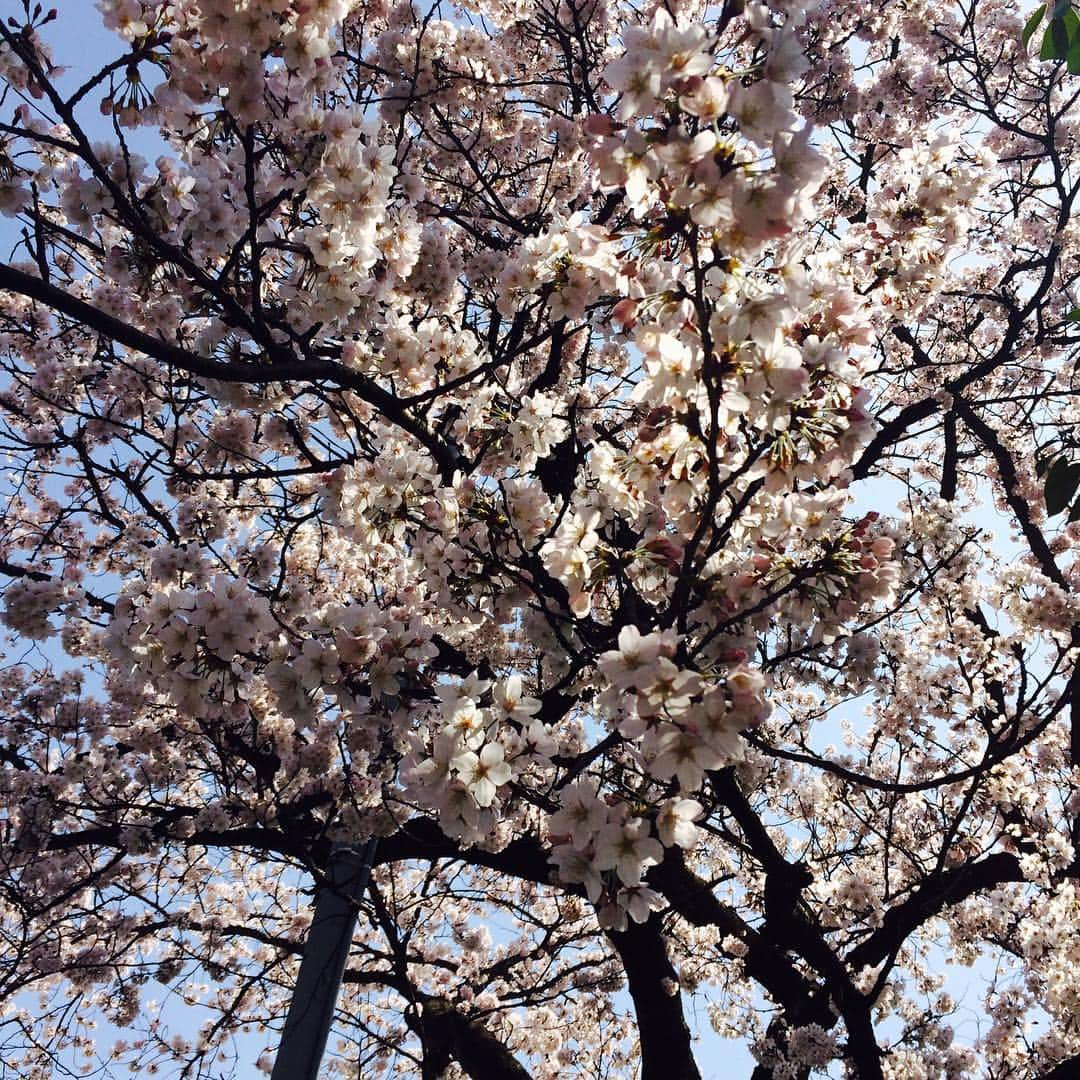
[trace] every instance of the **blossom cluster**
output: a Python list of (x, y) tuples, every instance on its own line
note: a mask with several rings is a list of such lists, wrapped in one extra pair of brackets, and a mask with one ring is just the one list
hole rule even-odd
[[(743, 1040), (778, 1078), (840, 1067), (865, 1077), (1015, 1075), (1080, 1056), (1074, 972), (1077, 786), (1074, 721), (1080, 525), (1055, 514), (1080, 441), (1075, 326), (1080, 240), (1074, 221), (1075, 75), (1023, 51), (1023, 18), (1000, 0), (957, 11), (921, 0), (869, 9), (841, 0), (679, 5), (472, 0), (448, 8), (412, 0), (99, 0), (118, 57), (64, 90), (47, 40), (52, 16), (29, 0), (0, 26), (0, 80), (16, 108), (0, 127), (0, 210), (14, 225), (0, 293), (0, 544), (10, 661), (0, 666), (0, 819), (11, 827), (0, 872), (0, 935), (13, 947), (2, 977), (62, 1001), (28, 1050), (4, 1041), (33, 1027), (18, 993), (5, 997), (0, 1057), (26, 1077), (52, 1075), (49, 1054), (81, 1047), (99, 1012), (142, 1032), (114, 1052), (136, 1071), (217, 1072), (233, 1029), (276, 1025), (310, 919), (310, 893), (335, 855), (376, 838), (338, 1016), (355, 1019), (327, 1072), (452, 1073), (463, 1046), (488, 1057), (467, 1072), (619, 1076), (695, 1067), (683, 1012), (685, 995), (701, 994), (718, 1032)], [(961, 963), (999, 953), (977, 1050), (960, 1044), (927, 949)], [(210, 1017), (198, 1036), (170, 1036), (142, 990), (155, 981)], [(990, 541), (978, 502), (991, 500), (1011, 539)], [(1039, 1009), (1058, 1029), (1032, 1043), (1024, 1028)], [(86, 677), (56, 673), (61, 648)]]

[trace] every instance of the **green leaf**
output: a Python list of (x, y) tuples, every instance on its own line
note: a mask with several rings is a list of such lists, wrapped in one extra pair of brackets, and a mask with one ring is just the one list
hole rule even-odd
[(1067, 314), (1065, 318), (1067, 322), (1080, 322), (1080, 307), (1075, 307)]
[(1051, 15), (1051, 19), (1059, 19), (1065, 17), (1066, 13), (1070, 11), (1072, 7), (1072, 0), (1057, 0), (1052, 10)]
[(1076, 75), (1080, 75), (1080, 33), (1074, 39), (1067, 55), (1067, 67), (1070, 74)]
[(1022, 41), (1025, 48), (1027, 48), (1031, 39), (1042, 20), (1046, 10), (1046, 4), (1042, 4), (1035, 10), (1026, 22), (1022, 35)]
[(1080, 486), (1080, 465), (1069, 462), (1067, 458), (1059, 457), (1050, 467), (1045, 477), (1044, 490), (1047, 512), (1051, 517), (1061, 512), (1069, 505)]
[(1038, 59), (1045, 61), (1066, 59), (1069, 47), (1069, 34), (1063, 19), (1055, 19), (1050, 22), (1044, 35)]
[(1077, 15), (1076, 11), (1070, 8), (1062, 17), (1070, 45), (1076, 44), (1077, 38), (1077, 33), (1080, 28), (1080, 16)]
[(1048, 32), (1053, 44), (1053, 59), (1062, 61), (1066, 58), (1069, 48), (1069, 35), (1064, 19), (1056, 19), (1051, 21)]
[(1051, 29), (1054, 24), (1052, 22), (1045, 32), (1043, 36), (1038, 58), (1042, 61), (1048, 61), (1056, 59), (1055, 53), (1056, 52)]

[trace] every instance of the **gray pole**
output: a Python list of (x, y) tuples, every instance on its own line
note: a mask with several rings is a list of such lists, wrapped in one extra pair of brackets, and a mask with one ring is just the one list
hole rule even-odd
[(327, 883), (317, 889), (314, 912), (271, 1080), (316, 1080), (332, 1022), (337, 997), (344, 972), (358, 914), (357, 904), (366, 888), (378, 841), (373, 837), (360, 848), (337, 844), (332, 851), (327, 872)]

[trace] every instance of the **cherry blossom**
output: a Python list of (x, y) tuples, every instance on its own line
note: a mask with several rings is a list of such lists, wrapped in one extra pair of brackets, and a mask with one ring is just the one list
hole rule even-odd
[[(711, 1034), (741, 1043), (755, 1078), (1065, 1077), (1076, 1071), (1080, 560), (1080, 260), (1077, 77), (1014, 4), (767, 0), (717, 6), (487, 0), (441, 5), (370, 0), (99, 0), (113, 55), (79, 57), (54, 26), (75, 16), (19, 0), (0, 26), (0, 205), (9, 241), (0, 271), (0, 619), (5, 633), (0, 734), (1, 1061), (27, 1079), (87, 1068), (178, 1076), (270, 1072), (314, 911), (342, 849), (371, 857), (321, 1075), (699, 1079), (722, 1066)], [(1061, 4), (1042, 14), (1051, 45), (1075, 24)]]

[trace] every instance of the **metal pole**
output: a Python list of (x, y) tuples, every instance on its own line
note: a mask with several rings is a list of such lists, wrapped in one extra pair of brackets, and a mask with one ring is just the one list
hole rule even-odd
[(360, 848), (337, 844), (332, 850), (327, 871), (327, 883), (317, 889), (314, 913), (274, 1067), (271, 1080), (316, 1080), (326, 1045), (358, 915), (357, 904), (367, 886), (377, 842), (373, 836)]

